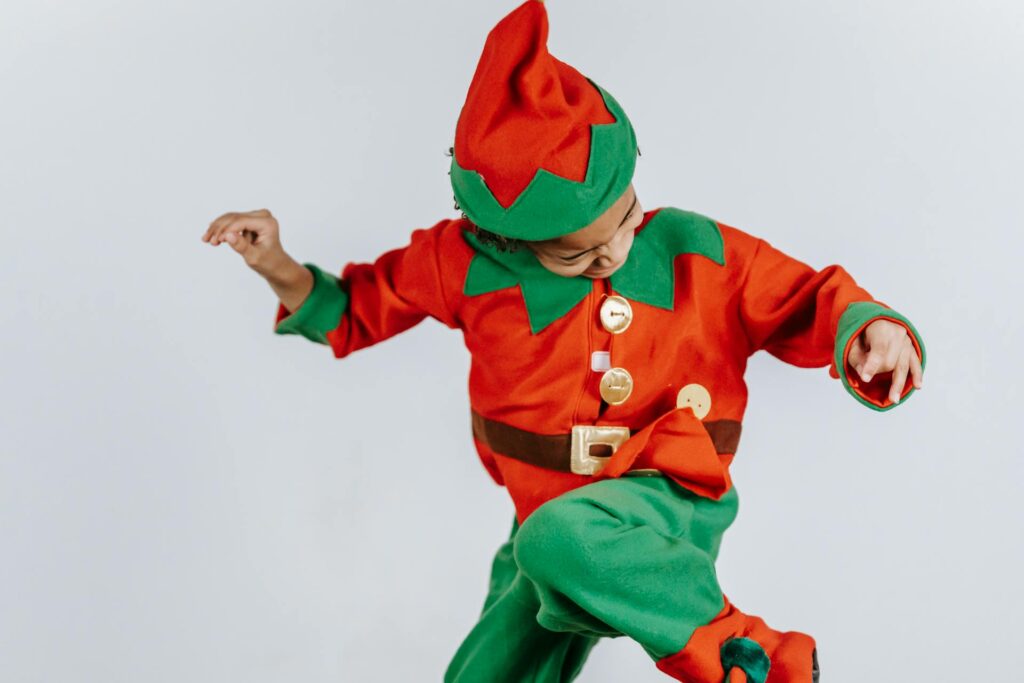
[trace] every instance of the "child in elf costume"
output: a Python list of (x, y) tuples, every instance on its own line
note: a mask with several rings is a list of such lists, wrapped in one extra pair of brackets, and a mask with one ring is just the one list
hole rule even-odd
[(516, 513), (511, 536), (497, 553), (482, 615), (450, 663), (444, 680), (461, 683), (562, 683), (575, 678), (598, 637), (627, 635), (640, 643), (665, 674), (690, 683), (808, 683), (819, 680), (815, 641), (801, 632), (780, 632), (731, 605), (716, 580), (715, 561), (723, 533), (735, 517), (738, 499), (728, 472), (739, 442), (747, 395), (743, 376), (748, 357), (762, 349), (797, 367), (825, 367), (862, 406), (887, 411), (921, 387), (926, 350), (909, 320), (871, 296), (838, 264), (816, 271), (758, 238), (703, 215), (674, 208), (643, 211), (631, 181), (638, 152), (635, 133), (612, 95), (546, 51), (547, 17), (541, 0), (527, 0), (490, 32), (458, 122), (450, 174), (461, 217), (413, 231), (409, 244), (368, 263), (348, 263), (339, 275), (291, 259), (280, 246), (277, 223), (267, 210), (226, 214), (212, 223), (203, 240), (230, 243), (279, 295), (274, 332), (300, 335), (330, 348), (337, 359), (393, 336), (430, 317), (461, 331), (472, 358), (469, 382), (473, 441), (484, 467), (511, 494)]

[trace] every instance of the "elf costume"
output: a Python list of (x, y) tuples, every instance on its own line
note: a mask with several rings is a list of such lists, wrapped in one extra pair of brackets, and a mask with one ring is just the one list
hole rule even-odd
[[(477, 238), (473, 225), (519, 240), (547, 240), (584, 228), (604, 213), (630, 186), (637, 154), (635, 134), (622, 108), (607, 92), (546, 52), (547, 18), (542, 1), (528, 0), (499, 23), (489, 35), (457, 125), (450, 179), (463, 217), (413, 231), (409, 244), (368, 263), (349, 263), (338, 276), (306, 263), (314, 275), (314, 289), (296, 312), (278, 304), (275, 333), (298, 334), (329, 347), (337, 358), (396, 335), (429, 316), (462, 333), (473, 360), (469, 378), (472, 436), (480, 459), (496, 482), (507, 487), (517, 510), (511, 536), (496, 555), (484, 612), (447, 669), (446, 682), (556, 683), (574, 679), (598, 637), (627, 635), (639, 642), (668, 676), (693, 683), (809, 683), (818, 678), (814, 639), (799, 632), (778, 632), (732, 606), (718, 586), (714, 565), (723, 533), (735, 517), (738, 499), (728, 473), (738, 445), (747, 396), (743, 375), (748, 357), (762, 349), (797, 367), (824, 367), (863, 405), (882, 412), (895, 406), (887, 396), (890, 372), (863, 383), (847, 361), (851, 344), (869, 323), (881, 318), (905, 325), (924, 367), (926, 349), (910, 321), (871, 296), (838, 264), (816, 271), (757, 237), (693, 212), (668, 207), (645, 213), (626, 262), (608, 278), (563, 277), (546, 270), (528, 248), (505, 252)], [(908, 382), (900, 403), (915, 391)]]

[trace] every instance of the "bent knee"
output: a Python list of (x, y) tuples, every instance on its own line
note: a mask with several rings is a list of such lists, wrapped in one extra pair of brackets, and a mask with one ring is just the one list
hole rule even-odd
[(516, 535), (514, 546), (514, 555), (516, 562), (524, 574), (535, 581), (556, 582), (558, 576), (587, 570), (597, 557), (596, 548), (605, 532), (610, 532), (619, 526), (618, 520), (607, 511), (584, 498), (555, 498), (535, 510), (523, 523)]

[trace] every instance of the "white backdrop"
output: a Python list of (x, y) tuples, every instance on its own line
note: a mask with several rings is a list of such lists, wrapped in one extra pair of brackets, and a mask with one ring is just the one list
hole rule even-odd
[[(513, 508), (477, 462), (469, 437), (466, 352), (458, 334), (433, 321), (339, 362), (324, 347), (271, 333), (277, 298), (232, 250), (199, 241), (208, 223), (221, 213), (267, 207), (281, 220), (283, 243), (293, 256), (335, 270), (406, 243), (411, 230), (453, 215), (445, 152), (486, 32), (516, 2), (366, 2), (191, 0), (164, 2), (6, 0), (0, 8), (0, 275), (4, 292), (0, 432), (0, 680), (14, 682), (436, 682), (481, 607), (492, 553), (507, 534)], [(802, 371), (759, 353), (749, 367), (750, 401), (734, 475), (741, 498), (740, 517), (725, 538), (719, 569), (724, 591), (744, 610), (817, 637), (825, 683), (1007, 680), (1016, 670), (1024, 526), (1018, 498), (1024, 472), (1012, 428), (1020, 419), (1020, 315), (1024, 88), (1024, 4), (1010, 0), (967, 3), (944, 0), (641, 2), (550, 1), (551, 51), (610, 90), (633, 119), (643, 152), (635, 184), (647, 209), (666, 204), (699, 211), (759, 236), (817, 268), (840, 262), (869, 292), (909, 317), (923, 334), (930, 357), (923, 389), (891, 412), (879, 414), (856, 403), (824, 369)], [(618, 638), (600, 644), (579, 681), (666, 681), (636, 644)]]

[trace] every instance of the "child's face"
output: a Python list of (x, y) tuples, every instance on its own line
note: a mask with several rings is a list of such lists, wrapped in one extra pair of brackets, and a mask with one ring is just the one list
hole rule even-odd
[(638, 202), (632, 183), (617, 201), (591, 224), (570, 234), (550, 240), (526, 242), (527, 246), (533, 251), (542, 265), (550, 271), (565, 277), (584, 276), (590, 278), (604, 278), (609, 276), (625, 262), (634, 239), (635, 230), (643, 220), (643, 211)]

